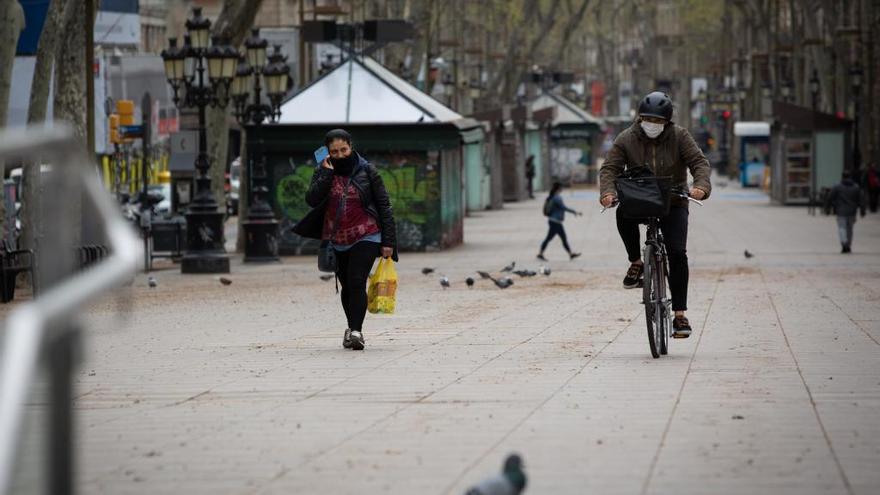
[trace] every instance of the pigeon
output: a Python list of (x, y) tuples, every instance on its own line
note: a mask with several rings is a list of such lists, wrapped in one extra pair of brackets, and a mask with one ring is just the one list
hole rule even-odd
[(490, 274), (484, 271), (477, 271), (477, 272), (481, 277), (483, 279), (490, 279), (492, 278)]
[(501, 269), (501, 272), (511, 272), (514, 270), (515, 266), (515, 261), (513, 262), (511, 262), (511, 264)]
[(749, 259), (755, 256), (750, 252), (747, 250), (745, 250), (744, 253), (745, 258)]
[(440, 278), (440, 283), (444, 290), (450, 287), (450, 283), (448, 277), (444, 276)]
[(551, 269), (548, 267), (542, 266), (539, 268), (539, 272), (544, 275), (548, 277), (551, 273)]
[(516, 454), (512, 454), (507, 457), (504, 464), (502, 473), (486, 479), (469, 488), (464, 495), (520, 495), (525, 489), (527, 482), (527, 477), (523, 469), (523, 463), (521, 457)]
[(148, 284), (150, 288), (154, 288), (158, 285), (156, 280), (154, 277), (150, 276), (149, 278), (148, 276)]
[(320, 279), (324, 281), (329, 281), (333, 279), (335, 275), (333, 274), (326, 274), (320, 276)]
[(508, 277), (503, 277), (499, 279), (490, 278), (495, 284), (495, 285), (501, 289), (505, 289), (513, 285), (514, 281)]
[(232, 280), (225, 277), (220, 277), (219, 280), (223, 285), (227, 286), (231, 284), (232, 284)]
[(473, 287), (475, 282), (473, 278), (471, 277), (467, 277), (465, 281), (469, 289)]
[(421, 272), (422, 274), (427, 276), (435, 271), (434, 269), (429, 267), (424, 267), (426, 268), (422, 268)]
[(534, 276), (538, 273), (537, 272), (529, 270), (515, 270), (513, 273), (521, 277), (530, 277)]

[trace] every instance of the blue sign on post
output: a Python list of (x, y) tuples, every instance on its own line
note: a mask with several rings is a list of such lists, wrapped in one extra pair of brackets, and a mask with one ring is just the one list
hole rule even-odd
[(129, 125), (127, 126), (120, 126), (119, 130), (123, 137), (134, 138), (142, 137), (143, 135), (144, 129), (143, 125)]

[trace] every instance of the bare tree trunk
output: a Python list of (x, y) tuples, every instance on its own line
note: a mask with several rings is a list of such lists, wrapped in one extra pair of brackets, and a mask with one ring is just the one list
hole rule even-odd
[[(28, 125), (41, 124), (46, 120), (46, 116), (56, 48), (60, 33), (65, 21), (66, 12), (71, 12), (69, 0), (52, 0), (47, 15), (38, 44), (28, 109)], [(40, 188), (41, 174), (39, 166), (34, 162), (24, 163), (22, 178), (22, 229), (21, 244), (24, 249), (39, 250), (40, 228), (38, 220), (40, 216)]]
[[(53, 104), (55, 120), (63, 121), (72, 127), (75, 137), (83, 143), (83, 151), (92, 148), (87, 141), (87, 122), (85, 66), (86, 22), (94, 23), (96, 11), (86, 12), (85, 2), (74, 1), (65, 17), (64, 27), (60, 34), (55, 54), (56, 66), (56, 81)], [(82, 226), (82, 197), (73, 194), (66, 204), (65, 220), (69, 225)], [(81, 228), (72, 228), (73, 235), (72, 244), (76, 245), (80, 244)]]
[[(206, 112), (206, 121), (208, 145), (208, 154), (211, 164), (210, 172), (212, 193), (219, 204), (225, 209), (225, 197), (224, 188), (226, 167), (229, 160), (227, 154), (228, 149), (229, 117), (227, 109), (209, 107)], [(212, 34), (221, 38), (233, 46), (238, 47), (246, 37), (254, 23), (255, 17), (264, 0), (225, 0), (221, 12), (213, 26)], [(240, 188), (240, 203), (248, 198), (249, 188), (247, 182), (242, 181)], [(239, 227), (244, 218), (240, 209), (239, 220)], [(247, 162), (242, 160), (243, 165)]]
[[(24, 12), (17, 0), (0, 0), (0, 129), (5, 127), (6, 123), (13, 65), (17, 43), (21, 32), (25, 26)], [(6, 226), (5, 191), (0, 187), (0, 232), (5, 236), (7, 227), (14, 230), (14, 225)], [(5, 177), (5, 163), (0, 160), (0, 178)]]

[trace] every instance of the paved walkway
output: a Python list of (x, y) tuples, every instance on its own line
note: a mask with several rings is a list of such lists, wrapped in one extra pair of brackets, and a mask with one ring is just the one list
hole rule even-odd
[[(834, 218), (808, 216), (804, 209), (770, 206), (760, 193), (730, 188), (691, 212), (691, 321), (696, 331), (688, 341), (673, 341), (667, 358), (650, 359), (639, 292), (619, 289), (627, 263), (610, 213), (599, 214), (594, 190), (568, 193), (567, 201), (586, 215), (566, 221), (572, 244), (585, 255), (574, 262), (567, 261), (557, 241), (548, 251), (553, 275), (521, 280), (504, 292), (482, 282), (469, 291), (462, 280), (477, 269), (496, 270), (516, 259), (518, 267), (537, 269), (534, 254), (546, 228), (538, 200), (475, 215), (465, 222), (466, 245), (446, 252), (402, 255), (398, 314), (367, 317), (365, 352), (346, 351), (339, 346), (344, 323), (331, 282), (319, 281), (312, 258), (289, 258), (279, 265), (233, 266), (232, 285), (222, 286), (214, 276), (181, 276), (173, 267), (155, 274), (159, 287), (149, 290), (145, 277), (90, 309), (86, 362), (78, 379), (82, 492), (107, 494), (148, 493), (232, 494), (351, 493), (461, 494), (468, 485), (498, 470), (506, 453), (521, 452), (530, 478), (527, 493), (871, 494), (880, 483), (880, 215), (858, 221), (853, 255), (839, 255)], [(454, 287), (444, 291), (435, 276), (420, 275), (424, 265), (450, 277)]]

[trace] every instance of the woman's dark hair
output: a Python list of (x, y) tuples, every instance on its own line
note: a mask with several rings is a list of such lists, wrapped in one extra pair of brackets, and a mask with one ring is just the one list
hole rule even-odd
[(548, 198), (552, 197), (558, 193), (563, 187), (562, 183), (561, 183), (557, 181), (552, 184), (549, 194)]
[(336, 140), (341, 140), (345, 142), (351, 146), (352, 142), (352, 138), (350, 134), (346, 131), (342, 129), (334, 129), (325, 134), (324, 145), (329, 147), (332, 142)]

